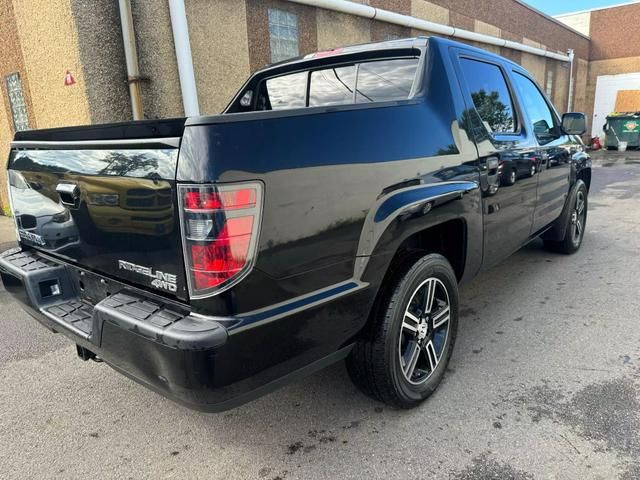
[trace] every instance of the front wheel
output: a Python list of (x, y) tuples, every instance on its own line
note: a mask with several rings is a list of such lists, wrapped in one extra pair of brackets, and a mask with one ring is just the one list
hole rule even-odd
[(585, 184), (580, 180), (570, 201), (571, 209), (567, 219), (567, 223), (563, 239), (559, 241), (544, 240), (545, 247), (549, 250), (557, 253), (572, 254), (578, 251), (582, 243), (585, 231), (586, 225), (588, 205), (588, 192)]
[(358, 341), (347, 360), (347, 368), (354, 383), (366, 394), (395, 407), (404, 408), (413, 408), (433, 393), (443, 377), (455, 343), (458, 320), (458, 294), (456, 277), (448, 261), (441, 255), (429, 253), (392, 280), (371, 319), (371, 328), (366, 338)]

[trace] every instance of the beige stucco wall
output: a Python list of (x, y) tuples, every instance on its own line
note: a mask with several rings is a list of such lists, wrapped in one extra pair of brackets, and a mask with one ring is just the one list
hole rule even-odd
[(85, 80), (85, 87), (91, 120), (91, 124), (127, 121), (132, 119), (131, 106), (127, 82), (127, 75), (122, 36), (118, 2), (111, 0), (70, 0), (71, 10), (78, 36), (79, 55)]
[(425, 0), (412, 0), (411, 5), (411, 15), (421, 19), (443, 24), (448, 25), (450, 20), (449, 15), (449, 11), (448, 9)]
[(132, 0), (132, 9), (138, 53), (140, 71), (142, 76), (148, 79), (142, 83), (142, 99), (144, 111), (146, 118), (160, 118), (179, 117), (183, 115), (183, 107), (168, 5), (168, 1)]
[(591, 12), (582, 12), (582, 13), (563, 15), (556, 16), (555, 18), (581, 33), (588, 36), (590, 31)]
[[(0, 160), (4, 168), (9, 150), (9, 145), (11, 141), (11, 130), (7, 113), (6, 108), (0, 108)], [(0, 174), (0, 203), (3, 209), (5, 210), (9, 208), (9, 202), (6, 183), (6, 172), (3, 167)]]
[(322, 9), (317, 9), (316, 15), (317, 27), (317, 42), (318, 50), (326, 50), (342, 46), (364, 43), (371, 41), (371, 21), (367, 19), (345, 14), (330, 11)]
[(566, 112), (568, 97), (568, 87), (570, 71), (568, 63), (562, 62), (555, 62), (555, 75), (553, 93), (553, 102), (558, 112), (562, 113)]
[(200, 114), (216, 114), (221, 112), (249, 75), (249, 61), (246, 10), (246, 3), (235, 0), (187, 0), (186, 5), (187, 16), (189, 20), (189, 31), (200, 110)]
[[(522, 61), (521, 63), (522, 67), (529, 71), (539, 84), (540, 86), (544, 86), (545, 84), (546, 58), (536, 55), (526, 53), (522, 52)], [(523, 38), (523, 44), (538, 48), (542, 47), (540, 43), (534, 41), (527, 38)]]
[(587, 110), (587, 101), (586, 97), (587, 91), (588, 76), (589, 62), (583, 59), (577, 59), (576, 63), (574, 81), (574, 94), (573, 111), (586, 112)]
[[(71, 13), (69, 0), (13, 0), (15, 17), (25, 65), (29, 80), (29, 87), (34, 113), (38, 128), (42, 128), (90, 123), (90, 113), (85, 88), (85, 81), (78, 50), (78, 36)], [(70, 70), (77, 82), (73, 85), (64, 87), (64, 78), (66, 70)]]
[[(474, 31), (478, 33), (484, 34), (496, 37), (501, 37), (501, 29), (490, 24), (478, 20), (474, 20)], [(498, 54), (500, 54), (500, 47), (484, 44), (478, 44), (479, 47), (491, 52)]]

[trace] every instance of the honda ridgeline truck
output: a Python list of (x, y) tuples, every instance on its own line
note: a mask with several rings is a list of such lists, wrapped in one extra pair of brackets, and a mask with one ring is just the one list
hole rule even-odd
[(19, 132), (11, 146), (7, 172), (19, 246), (1, 255), (0, 268), (4, 287), (43, 325), (72, 339), (81, 358), (100, 360), (145, 386), (191, 408), (207, 411), (225, 410), (345, 358), (351, 378), (365, 393), (396, 407), (411, 408), (430, 395), (442, 379), (454, 345), (459, 318), (458, 285), (499, 262), (539, 235), (550, 250), (569, 254), (579, 250), (585, 230), (591, 163), (579, 137), (586, 128), (583, 114), (568, 113), (561, 118), (528, 72), (509, 60), (473, 47), (440, 38), (415, 38), (337, 49), (270, 66), (253, 74), (221, 115)]

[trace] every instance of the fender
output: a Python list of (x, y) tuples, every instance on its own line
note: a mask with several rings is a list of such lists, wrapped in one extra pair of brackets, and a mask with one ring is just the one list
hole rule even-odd
[(361, 279), (365, 273), (371, 257), (394, 253), (404, 240), (418, 232), (453, 219), (463, 218), (472, 229), (469, 236), (473, 238), (482, 238), (482, 217), (480, 203), (479, 183), (473, 181), (452, 181), (418, 185), (395, 191), (389, 195), (379, 198), (370, 210), (365, 220), (359, 241), (354, 276)]
[(563, 239), (565, 235), (572, 209), (571, 206), (573, 203), (578, 187), (584, 183), (581, 179), (577, 179), (574, 183), (567, 197), (562, 211), (559, 217), (553, 224), (542, 236), (543, 239), (550, 240), (559, 241)]

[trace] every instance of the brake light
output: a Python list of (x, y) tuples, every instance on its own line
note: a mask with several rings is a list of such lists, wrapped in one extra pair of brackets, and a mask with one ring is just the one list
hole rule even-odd
[(262, 185), (257, 183), (222, 185), (178, 185), (181, 214), (181, 225), (183, 236), (185, 261), (187, 268), (187, 279), (191, 298), (199, 298), (209, 296), (228, 288), (243, 278), (250, 270), (255, 259), (261, 213)]

